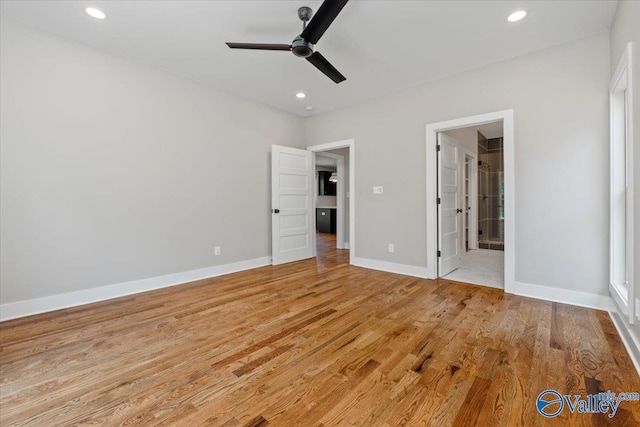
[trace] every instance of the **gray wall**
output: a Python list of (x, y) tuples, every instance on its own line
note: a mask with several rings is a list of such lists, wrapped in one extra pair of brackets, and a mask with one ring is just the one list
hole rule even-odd
[[(425, 149), (425, 124), (507, 109), (515, 109), (515, 203), (516, 281), (603, 295), (608, 294), (608, 118), (609, 36), (607, 32), (427, 84), (349, 108), (309, 118), (306, 127), (308, 145), (356, 138), (356, 257), (426, 267), (426, 178), (435, 179), (435, 170), (426, 170)], [(384, 195), (371, 194), (373, 185), (384, 185)], [(395, 254), (387, 253), (388, 242), (395, 242)]]
[[(1, 172), (1, 227), (0, 290), (1, 304), (262, 257), (270, 256), (270, 144), (304, 147), (304, 119), (203, 86), (195, 82), (92, 49), (2, 18), (0, 44)], [(214, 258), (213, 245), (222, 246), (222, 255)]]
[(614, 71), (628, 42), (632, 41), (636, 41), (640, 42), (640, 1), (636, 0), (621, 0), (618, 4), (611, 29), (610, 59), (612, 72)]

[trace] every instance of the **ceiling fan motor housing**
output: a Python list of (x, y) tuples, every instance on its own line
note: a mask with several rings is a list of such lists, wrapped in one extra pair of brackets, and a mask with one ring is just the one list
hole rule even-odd
[(291, 50), (296, 56), (306, 58), (313, 54), (313, 44), (304, 39), (300, 35), (294, 39), (291, 45)]

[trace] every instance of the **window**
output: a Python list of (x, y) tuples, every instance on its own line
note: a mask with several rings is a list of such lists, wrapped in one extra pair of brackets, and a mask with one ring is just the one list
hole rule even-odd
[(633, 302), (634, 304), (633, 286), (631, 282), (632, 272), (632, 206), (631, 176), (632, 160), (630, 153), (632, 146), (630, 127), (631, 123), (631, 66), (631, 44), (629, 44), (614, 74), (610, 87), (610, 267), (610, 289), (612, 296), (622, 313), (626, 315), (631, 324), (634, 320)]

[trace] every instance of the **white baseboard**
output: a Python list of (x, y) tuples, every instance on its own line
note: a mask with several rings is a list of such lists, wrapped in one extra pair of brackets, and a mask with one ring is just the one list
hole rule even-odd
[(399, 274), (423, 278), (429, 278), (428, 272), (426, 267), (421, 267), (376, 260), (358, 257), (354, 257), (352, 264), (356, 266)]
[(344, 242), (343, 247), (343, 249), (350, 249), (350, 247), (349, 242)]
[[(533, 298), (589, 308), (598, 309), (606, 311), (610, 311), (612, 302), (610, 296), (606, 296), (570, 290), (555, 288), (539, 285), (535, 285), (519, 282), (515, 282), (513, 286), (513, 294)], [(430, 278), (429, 270), (425, 267), (421, 267), (376, 260), (358, 257), (354, 257), (352, 265), (377, 270), (423, 278)]]
[(613, 311), (609, 311), (610, 319), (611, 317), (613, 323), (616, 328), (621, 339), (639, 375), (640, 375), (640, 344), (632, 333), (628, 330), (626, 322), (620, 317), (619, 313)]
[(250, 269), (270, 265), (271, 265), (271, 257), (264, 257), (216, 266), (127, 282), (89, 289), (61, 294), (3, 304), (0, 305), (0, 321), (8, 320), (46, 312), (67, 308), (162, 288)]
[(577, 291), (530, 284), (519, 282), (514, 282), (512, 293), (516, 295), (530, 297), (538, 299), (562, 303), (577, 306), (609, 311), (611, 307), (611, 301), (610, 296), (606, 296), (595, 294), (581, 292)]

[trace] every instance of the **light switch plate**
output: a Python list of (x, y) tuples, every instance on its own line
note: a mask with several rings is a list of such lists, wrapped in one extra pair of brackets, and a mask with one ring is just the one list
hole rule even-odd
[(381, 186), (373, 186), (373, 194), (383, 194), (383, 187)]

